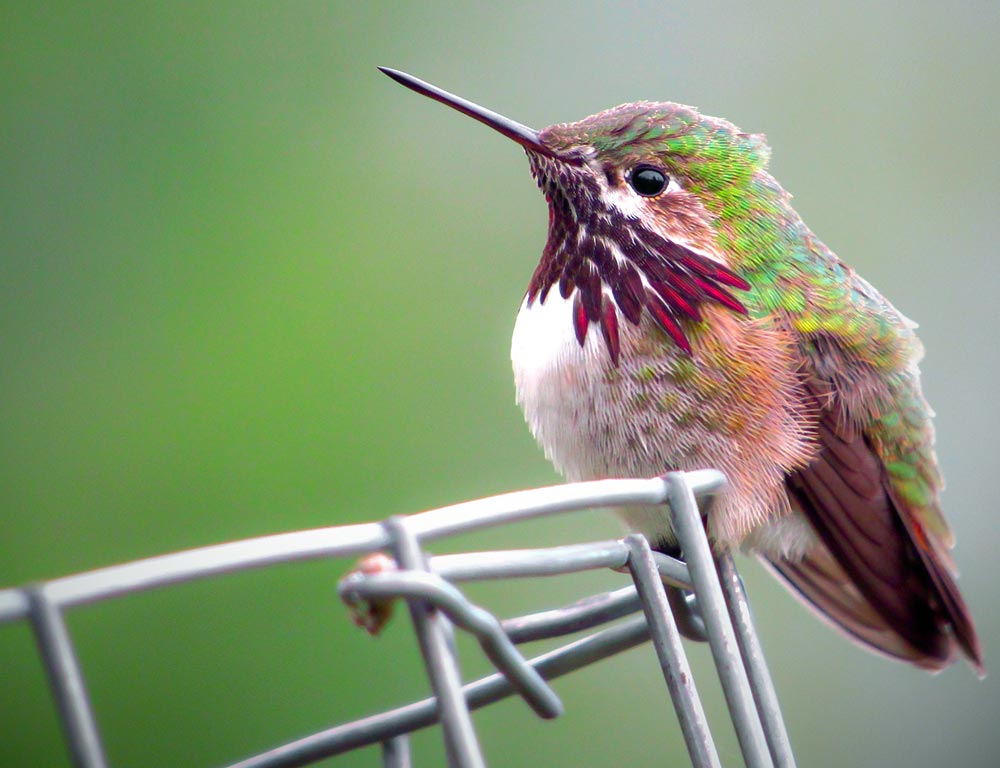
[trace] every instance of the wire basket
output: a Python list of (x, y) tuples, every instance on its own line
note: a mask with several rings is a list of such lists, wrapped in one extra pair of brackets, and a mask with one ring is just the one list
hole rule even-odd
[[(407, 604), (433, 694), (429, 698), (313, 734), (232, 764), (231, 768), (290, 768), (369, 746), (381, 745), (383, 765), (402, 768), (411, 762), (407, 733), (440, 723), (450, 766), (470, 768), (487, 765), (469, 712), (517, 694), (543, 719), (561, 716), (564, 707), (548, 682), (652, 639), (693, 767), (721, 765), (680, 637), (708, 641), (745, 764), (751, 768), (794, 766), (794, 757), (739, 575), (729, 554), (712, 554), (701, 517), (726, 478), (713, 469), (648, 479), (591, 481), (510, 493), (374, 523), (324, 528), (260, 537), (150, 558), (0, 592), (0, 622), (30, 621), (58, 707), (70, 754), (79, 768), (104, 768), (108, 763), (64, 613), (69, 608), (191, 580), (282, 563), (390, 552), (394, 561), (392, 568), (354, 571), (341, 581), (338, 592), (350, 604), (365, 605), (403, 599)], [(427, 556), (424, 543), (459, 533), (557, 513), (626, 505), (667, 505), (685, 561), (654, 552), (642, 536), (548, 548)], [(503, 620), (469, 601), (456, 585), (467, 581), (562, 574), (606, 567), (629, 573), (634, 585), (578, 601), (571, 606)], [(474, 636), (497, 673), (463, 684), (453, 639), (456, 627)], [(525, 659), (517, 644), (585, 632), (591, 633), (538, 656)]]

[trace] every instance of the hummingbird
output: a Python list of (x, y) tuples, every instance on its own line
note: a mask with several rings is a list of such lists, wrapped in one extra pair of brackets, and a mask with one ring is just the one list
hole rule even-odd
[[(549, 208), (547, 240), (516, 315), (511, 351), (517, 398), (531, 431), (555, 467), (570, 481), (646, 476), (715, 466), (727, 475), (727, 489), (713, 502), (704, 524), (715, 551), (739, 549), (758, 555), (784, 585), (828, 622), (867, 648), (933, 672), (963, 655), (982, 676), (982, 653), (974, 623), (957, 585), (952, 535), (938, 502), (943, 483), (935, 455), (932, 412), (923, 396), (917, 367), (924, 351), (911, 322), (812, 233), (790, 204), (790, 196), (767, 170), (771, 150), (762, 134), (745, 133), (727, 120), (702, 115), (694, 108), (671, 102), (630, 102), (579, 120), (534, 130), (403, 72), (380, 67), (391, 79), (487, 125), (521, 146)], [(681, 555), (667, 515), (657, 508), (617, 509), (626, 524), (667, 554)]]

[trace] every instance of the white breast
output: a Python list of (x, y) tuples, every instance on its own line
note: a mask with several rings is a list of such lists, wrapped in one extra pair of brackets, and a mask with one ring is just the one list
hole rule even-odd
[(596, 426), (593, 414), (597, 388), (605, 386), (603, 372), (608, 354), (596, 326), (591, 327), (583, 347), (576, 339), (572, 317), (572, 299), (563, 299), (554, 286), (542, 304), (537, 297), (530, 307), (525, 299), (518, 314), (513, 334), (511, 353), (518, 402), (522, 408), (531, 431), (557, 469), (572, 481), (608, 476), (607, 459), (597, 453), (592, 437)]
[[(523, 409), (529, 427), (549, 459), (568, 480), (575, 481), (612, 477), (653, 476), (663, 471), (665, 466), (655, 457), (656, 451), (640, 436), (626, 447), (625, 425), (611, 414), (603, 413), (617, 398), (609, 388), (607, 370), (611, 365), (604, 341), (596, 326), (590, 328), (583, 346), (576, 339), (572, 318), (572, 300), (563, 299), (554, 288), (543, 303), (522, 304), (514, 329), (511, 352), (518, 402)], [(617, 510), (629, 529), (643, 532), (654, 541), (671, 540), (669, 519), (662, 508), (638, 507)]]

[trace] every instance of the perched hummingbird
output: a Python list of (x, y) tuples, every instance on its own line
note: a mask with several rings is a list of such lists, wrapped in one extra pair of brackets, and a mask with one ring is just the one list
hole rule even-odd
[[(397, 70), (381, 68), (386, 75), (495, 129), (522, 146), (549, 209), (548, 239), (517, 314), (511, 352), (519, 403), (532, 432), (558, 470), (571, 481), (655, 475), (714, 466), (727, 474), (728, 489), (714, 502), (705, 525), (715, 548), (741, 548), (757, 553), (798, 597), (854, 639), (875, 650), (931, 670), (942, 669), (960, 652), (982, 674), (982, 654), (972, 619), (955, 581), (951, 533), (939, 508), (941, 481), (933, 448), (932, 413), (921, 392), (917, 363), (923, 354), (913, 324), (813, 235), (789, 203), (789, 195), (767, 171), (770, 150), (763, 137), (676, 103), (628, 103), (580, 120), (536, 131)], [(626, 523), (667, 553), (678, 554), (669, 519), (660, 509), (620, 509)]]

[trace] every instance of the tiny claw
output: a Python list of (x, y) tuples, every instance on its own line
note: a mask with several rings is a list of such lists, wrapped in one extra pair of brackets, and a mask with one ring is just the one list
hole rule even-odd
[[(349, 610), (352, 621), (373, 637), (379, 634), (391, 618), (394, 610), (395, 599), (375, 600), (365, 599), (350, 593), (343, 598)], [(343, 582), (362, 580), (368, 575), (396, 570), (397, 566), (393, 559), (384, 553), (376, 552), (361, 558), (355, 568), (344, 577)]]

